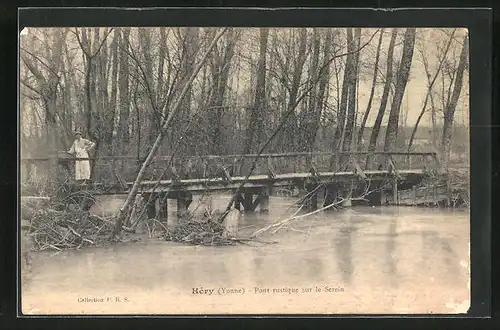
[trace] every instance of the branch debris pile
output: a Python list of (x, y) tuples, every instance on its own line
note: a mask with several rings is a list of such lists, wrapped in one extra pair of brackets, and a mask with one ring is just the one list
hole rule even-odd
[[(22, 203), (22, 218), (29, 220), (28, 233), (31, 245), (31, 250), (36, 251), (70, 249), (91, 246), (102, 246), (111, 242), (110, 235), (114, 225), (113, 219), (109, 219), (92, 214), (88, 211), (82, 209), (76, 205), (68, 207), (62, 200), (42, 208), (35, 208), (29, 203)], [(137, 239), (131, 238), (132, 243)], [(117, 239), (123, 240), (123, 237)]]
[(469, 171), (450, 170), (448, 175), (450, 180), (451, 190), (451, 206), (456, 207), (470, 207), (469, 176)]
[(448, 198), (450, 202), (450, 207), (459, 208), (466, 207), (470, 207), (469, 179), (469, 171), (462, 169), (448, 169), (447, 175), (443, 176), (431, 170), (426, 171), (424, 179), (419, 186), (427, 188), (440, 187), (445, 191), (447, 186), (449, 187)]
[(189, 244), (215, 246), (234, 245), (239, 241), (229, 236), (225, 230), (224, 226), (210, 219), (200, 220), (193, 220), (180, 224), (177, 226), (168, 228), (165, 234), (165, 240), (170, 241)]

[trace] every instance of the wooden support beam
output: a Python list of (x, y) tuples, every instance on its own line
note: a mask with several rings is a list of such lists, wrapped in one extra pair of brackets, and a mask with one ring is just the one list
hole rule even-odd
[(393, 159), (391, 155), (389, 155), (388, 158), (388, 162), (389, 172), (390, 174), (394, 174), (398, 179), (402, 179), (402, 178), (395, 166)]
[(309, 203), (309, 209), (312, 211), (317, 210), (318, 206), (318, 195), (319, 194), (315, 193), (311, 196)]
[(205, 162), (203, 162), (203, 178), (207, 178), (208, 172), (207, 174), (208, 170), (207, 172), (208, 164)]
[(224, 180), (230, 183), (232, 182), (231, 176), (226, 167), (222, 164), (218, 164), (219, 169), (223, 179)]
[[(317, 209), (318, 207), (318, 192), (316, 189), (318, 185), (315, 183), (310, 182), (305, 184), (305, 188), (308, 194), (313, 193), (309, 196), (308, 196), (305, 202), (308, 210), (313, 211)], [(311, 192), (315, 191), (314, 192), (314, 193)]]
[(192, 202), (192, 193), (188, 191), (179, 191), (177, 194), (177, 214), (178, 218), (182, 218), (186, 216), (190, 205)]
[(178, 218), (182, 218), (186, 216), (187, 214), (187, 210), (188, 208), (186, 204), (186, 200), (182, 198), (178, 198), (177, 201), (177, 216)]
[(234, 205), (235, 209), (240, 210), (241, 210), (241, 207), (244, 206), (243, 203), (243, 196), (242, 198), (241, 194), (238, 194), (235, 199), (234, 201)]
[(344, 190), (343, 188), (342, 196), (344, 199), (343, 203), (341, 204), (345, 207), (349, 207), (352, 206), (352, 202), (351, 197), (352, 199), (353, 182), (352, 181), (349, 183), (344, 185)]
[(362, 179), (366, 180), (367, 178), (366, 174), (364, 172), (359, 164), (356, 159), (352, 158), (351, 157), (351, 162), (354, 168), (354, 172), (359, 175)]
[(269, 201), (271, 192), (270, 190), (272, 189), (268, 188), (263, 188), (260, 193), (259, 198), (260, 212), (268, 212), (269, 210)]
[(156, 218), (161, 221), (167, 221), (168, 219), (168, 200), (166, 196), (161, 196), (163, 197), (157, 198), (155, 205), (156, 211)]
[(232, 176), (235, 176), (240, 174), (237, 171), (237, 158), (233, 158), (232, 165)]
[(311, 161), (309, 164), (309, 173), (314, 177), (315, 181), (319, 183), (321, 180), (315, 166)]
[(271, 158), (269, 157), (268, 156), (267, 163), (267, 167), (268, 177), (270, 180), (274, 180), (276, 178), (276, 174), (273, 167), (271, 162)]
[(393, 205), (397, 205), (399, 204), (398, 197), (398, 182), (396, 177), (393, 182)]
[(373, 191), (369, 193), (367, 197), (369, 201), (369, 205), (372, 206), (378, 206), (382, 205), (382, 198), (383, 192), (379, 190), (375, 191)]
[(252, 210), (253, 206), (253, 194), (250, 192), (245, 192), (244, 195), (243, 199), (243, 203), (244, 211), (247, 212), (254, 211)]
[(439, 174), (443, 174), (446, 173), (446, 170), (442, 165), (436, 153), (432, 153), (432, 157), (436, 165), (437, 170)]
[(251, 211), (255, 211), (258, 205), (261, 203), (262, 197), (261, 195), (257, 195), (257, 196), (253, 202), (252, 204)]
[(114, 168), (113, 171), (113, 172), (118, 183), (121, 189), (126, 190), (128, 188), (127, 183), (121, 176), (121, 175), (116, 172)]
[[(211, 155), (201, 156), (183, 156), (182, 159), (221, 159), (244, 158), (294, 158), (302, 156), (331, 156), (335, 154), (330, 152), (290, 152), (286, 153), (276, 153), (250, 154)], [(380, 151), (376, 152), (358, 151), (352, 151), (348, 152), (339, 152), (338, 155), (366, 155), (370, 154), (377, 155), (399, 155), (406, 156), (404, 155), (417, 156), (433, 156), (436, 152), (386, 152)], [(128, 160), (135, 161), (137, 156), (100, 156), (99, 160)], [(48, 161), (50, 157), (44, 156), (35, 156), (33, 157), (22, 157), (20, 162), (39, 161)], [(58, 151), (58, 160), (64, 160), (68, 158), (73, 158), (64, 151)], [(173, 156), (166, 155), (157, 157), (158, 160), (169, 160)], [(77, 160), (95, 160), (95, 157), (84, 157), (82, 158), (77, 158)]]
[(146, 211), (147, 219), (150, 219), (155, 218), (156, 214), (155, 203), (156, 205), (156, 196), (153, 196), (149, 197), (149, 195), (146, 199)]
[[(337, 198), (338, 194), (338, 188), (336, 185), (330, 184), (328, 186), (327, 184), (324, 194), (324, 199), (323, 206), (326, 206), (334, 203)], [(331, 208), (327, 210), (333, 210)]]
[(384, 190), (382, 191), (381, 192), (381, 205), (387, 205), (388, 203), (387, 196), (388, 198), (387, 192), (388, 191)]
[(265, 196), (261, 196), (260, 207), (260, 212), (268, 212), (269, 210), (269, 199), (270, 199), (269, 195)]

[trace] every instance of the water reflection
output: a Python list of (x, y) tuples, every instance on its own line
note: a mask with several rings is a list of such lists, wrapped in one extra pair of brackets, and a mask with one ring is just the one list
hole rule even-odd
[(386, 245), (386, 261), (388, 269), (389, 280), (392, 287), (397, 288), (399, 285), (397, 273), (397, 267), (396, 263), (394, 259), (394, 254), (396, 247), (396, 239), (395, 241), (396, 234), (397, 222), (395, 219), (391, 219), (389, 226), (388, 235)]
[(336, 253), (338, 266), (343, 281), (348, 284), (351, 284), (352, 275), (354, 271), (353, 259), (352, 252), (352, 236), (357, 230), (357, 228), (351, 225), (346, 226), (341, 228), (338, 232), (337, 237), (334, 241), (334, 248)]

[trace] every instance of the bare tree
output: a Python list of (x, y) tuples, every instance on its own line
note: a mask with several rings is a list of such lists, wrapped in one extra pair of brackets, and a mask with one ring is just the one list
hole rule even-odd
[[(288, 85), (285, 72), (282, 73), (283, 77), (281, 81), (286, 84), (286, 88), (289, 90), (288, 100), (285, 111), (288, 111), (294, 107), (297, 99), (304, 65), (306, 58), (306, 50), (307, 32), (306, 28), (299, 28), (297, 57), (293, 56), (293, 71), (290, 84)], [(284, 129), (284, 135), (290, 150), (295, 150), (297, 144), (296, 133), (298, 130), (297, 118), (294, 110), (288, 119)]]
[[(395, 44), (397, 33), (397, 29), (392, 29), (391, 37), (388, 49), (387, 61), (384, 87), (379, 108), (375, 122), (372, 131), (368, 148), (368, 152), (374, 152), (376, 148), (378, 138), (382, 122), (385, 112), (393, 78), (393, 57)], [(368, 155), (366, 167), (371, 169), (372, 165), (373, 157), (369, 156)]]
[(251, 111), (244, 149), (244, 153), (251, 153), (256, 146), (259, 146), (262, 139), (263, 131), (265, 103), (266, 85), (266, 57), (269, 28), (260, 28), (260, 51), (257, 70), (257, 75), (256, 88), (254, 102), (251, 108)]
[[(433, 87), (440, 73), (440, 72), (449, 50), (452, 42), (454, 38), (455, 29), (451, 34), (446, 44), (445, 49), (433, 78), (430, 81), (430, 76), (429, 67), (428, 63), (427, 58), (423, 50), (421, 52), (422, 59), (424, 66), (425, 71), (428, 81), (427, 91), (424, 102), (423, 106), (415, 124), (410, 137), (408, 144), (408, 152), (411, 152), (412, 145), (420, 122), (424, 115), (427, 110), (427, 103), (430, 98), (432, 102)], [(435, 112), (434, 105), (432, 105), (433, 112), (432, 115), (432, 135), (435, 135), (436, 123)], [(431, 140), (435, 143), (434, 139)]]
[(322, 116), (326, 108), (325, 106), (328, 99), (328, 89), (330, 78), (330, 64), (328, 61), (332, 48), (333, 38), (333, 34), (331, 30), (328, 30), (326, 33), (324, 45), (323, 50), (323, 62), (321, 66), (324, 68), (323, 72), (319, 78), (318, 93), (315, 100), (316, 102), (316, 108), (314, 121), (314, 125), (311, 131), (311, 146), (315, 141), (316, 137)]
[(373, 76), (372, 85), (368, 102), (366, 109), (363, 115), (362, 122), (361, 122), (358, 134), (358, 148), (362, 146), (363, 136), (367, 120), (371, 110), (373, 99), (376, 87), (379, 65), (380, 52), (383, 38), (384, 34), (384, 29), (381, 29), (375, 58)]
[(118, 82), (119, 96), (118, 103), (120, 118), (119, 116), (118, 135), (118, 139), (124, 144), (128, 144), (130, 140), (129, 130), (130, 98), (129, 83), (130, 75), (128, 51), (130, 40), (130, 28), (123, 28), (121, 31), (119, 58), (120, 58), (119, 65), (119, 73)]
[(384, 146), (384, 151), (393, 151), (396, 144), (398, 129), (399, 117), (401, 104), (409, 77), (412, 62), (416, 29), (414, 28), (408, 28), (405, 33), (402, 55), (398, 72), (394, 96), (391, 105)]
[(211, 154), (222, 154), (223, 140), (223, 131), (222, 122), (224, 111), (224, 100), (226, 93), (232, 59), (234, 54), (234, 50), (237, 39), (234, 29), (229, 29), (225, 36), (225, 40), (226, 42), (220, 54), (216, 48), (212, 55), (212, 62), (211, 60), (210, 65), (212, 76), (212, 84), (213, 86), (208, 110), (209, 128), (209, 134), (211, 141), (209, 148)]
[(340, 105), (337, 112), (337, 123), (334, 136), (334, 142), (333, 149), (336, 153), (341, 150), (343, 144), (342, 137), (345, 131), (346, 119), (348, 102), (349, 90), (349, 80), (351, 75), (351, 71), (353, 67), (353, 60), (354, 54), (349, 50), (352, 50), (352, 31), (349, 29), (345, 29), (351, 32), (347, 32), (347, 45), (348, 49), (347, 51), (349, 54), (346, 59), (342, 87)]
[[(353, 54), (353, 56), (350, 69), (348, 70), (349, 74), (348, 81), (348, 99), (347, 116), (344, 131), (342, 135), (343, 136), (342, 147), (342, 151), (349, 151), (351, 148), (351, 144), (353, 136), (354, 131), (356, 114), (357, 110), (356, 106), (357, 94), (358, 67), (359, 57), (359, 52)], [(348, 31), (348, 40), (350, 39), (349, 44), (354, 44), (351, 46), (351, 50), (358, 49), (360, 42), (361, 28), (356, 28), (354, 32), (354, 39), (352, 39), (352, 32), (350, 28)]]
[[(114, 125), (116, 113), (116, 109), (118, 90), (118, 65), (119, 61), (118, 52), (118, 45), (121, 41), (121, 33), (119, 29), (115, 29), (113, 39), (110, 46), (111, 68), (111, 94), (110, 96), (108, 110), (105, 114), (104, 118), (106, 127), (105, 132), (105, 141), (107, 145), (112, 145), (113, 141)], [(110, 154), (113, 154), (112, 150)]]
[(183, 98), (190, 88), (191, 85), (196, 76), (206, 61), (211, 51), (218, 41), (227, 30), (223, 29), (216, 35), (198, 64), (193, 70), (191, 76), (186, 79), (186, 81), (177, 101), (170, 112), (168, 113), (168, 117), (163, 121), (161, 129), (146, 158), (142, 164), (139, 170), (133, 185), (123, 205), (119, 210), (112, 235), (114, 238), (121, 230), (125, 219), (127, 218), (131, 203), (135, 200), (140, 184), (145, 174), (146, 169), (152, 161), (158, 149), (159, 148), (168, 128), (177, 112), (182, 104)]
[(463, 78), (465, 69), (467, 65), (468, 49), (468, 35), (465, 33), (463, 40), (463, 44), (456, 73), (456, 77), (454, 83), (452, 95), (444, 110), (443, 134), (442, 141), (443, 166), (447, 168), (450, 156), (450, 150), (454, 117), (455, 111), (463, 86)]
[[(64, 44), (67, 33), (67, 29), (53, 29), (46, 34), (44, 40), (45, 58), (40, 57), (25, 48), (25, 43), (21, 44), (21, 58), (36, 83), (32, 84), (28, 79), (22, 79), (21, 83), (27, 88), (40, 96), (43, 103), (46, 128), (47, 143), (50, 148), (49, 152), (50, 156), (50, 166), (49, 175), (51, 183), (55, 183), (57, 164), (57, 137), (58, 131), (57, 118), (58, 114), (57, 107), (57, 94), (61, 76), (60, 72), (63, 67), (63, 62), (62, 57)], [(30, 41), (36, 42), (33, 35)]]

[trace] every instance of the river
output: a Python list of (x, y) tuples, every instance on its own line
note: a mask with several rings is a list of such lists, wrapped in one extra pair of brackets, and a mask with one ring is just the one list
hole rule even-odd
[[(348, 313), (377, 314), (447, 313), (466, 312), (470, 298), (469, 275), (469, 213), (464, 211), (430, 208), (392, 207), (354, 207), (338, 211), (321, 212), (309, 217), (295, 220), (274, 235), (267, 233), (258, 238), (263, 241), (276, 241), (276, 244), (259, 244), (218, 247), (192, 246), (154, 240), (145, 238), (138, 243), (60, 252), (33, 252), (31, 265), (22, 286), (22, 309), (25, 314), (281, 314), (299, 313), (342, 314)], [(244, 236), (263, 226), (293, 213), (292, 205), (295, 199), (288, 197), (271, 197), (269, 214), (245, 214), (240, 221), (240, 236)], [(103, 215), (117, 208), (123, 199), (109, 197), (93, 208), (93, 212)], [(213, 200), (215, 209), (224, 207), (229, 196), (219, 196)], [(175, 207), (172, 202), (169, 207), (170, 216), (174, 216)]]

